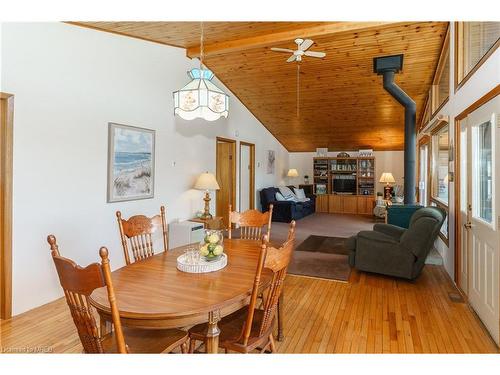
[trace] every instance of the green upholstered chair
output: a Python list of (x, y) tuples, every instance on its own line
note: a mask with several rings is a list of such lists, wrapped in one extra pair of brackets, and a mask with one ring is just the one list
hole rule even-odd
[(423, 207), (420, 205), (400, 205), (394, 204), (386, 208), (388, 209), (386, 210), (387, 214), (387, 224), (390, 224), (398, 226), (402, 228), (409, 228), (410, 219), (414, 213)]
[(375, 224), (372, 231), (361, 231), (356, 235), (346, 240), (346, 245), (349, 250), (349, 264), (359, 270), (377, 273), (409, 279), (414, 279), (419, 276), (424, 266), (426, 257), (431, 250), (446, 216), (446, 212), (439, 207), (427, 207), (417, 210), (411, 217), (408, 229), (389, 224)]

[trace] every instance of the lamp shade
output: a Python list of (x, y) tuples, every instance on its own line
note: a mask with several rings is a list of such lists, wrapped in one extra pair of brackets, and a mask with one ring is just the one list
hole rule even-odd
[(206, 172), (201, 174), (200, 175), (195, 182), (194, 188), (200, 190), (219, 190), (220, 188), (219, 184), (217, 182), (216, 178), (212, 173)]
[(287, 175), (289, 177), (298, 177), (299, 175), (297, 169), (289, 169)]
[(191, 80), (188, 84), (178, 91), (174, 92), (174, 113), (186, 120), (192, 120), (196, 118), (202, 118), (208, 121), (213, 121), (223, 117), (227, 117), (229, 108), (229, 96), (220, 89), (212, 82), (213, 74), (209, 69), (193, 69), (187, 73)]
[(392, 174), (393, 173), (388, 172), (384, 172), (381, 177), (379, 181), (379, 182), (384, 183), (395, 183), (395, 180)]

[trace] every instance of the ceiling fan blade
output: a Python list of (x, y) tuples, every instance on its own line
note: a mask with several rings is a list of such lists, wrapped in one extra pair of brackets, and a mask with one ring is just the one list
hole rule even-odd
[(294, 51), (290, 49), (280, 48), (276, 48), (274, 47), (269, 49), (273, 50), (271, 51), (280, 52), (293, 53)]
[(303, 54), (306, 56), (321, 58), (325, 57), (326, 55), (326, 53), (322, 52), (311, 51), (307, 51)]
[(303, 51), (305, 51), (313, 45), (315, 43), (311, 40), (309, 39), (305, 39), (299, 46), (299, 49)]
[(294, 55), (290, 56), (287, 60), (287, 62), (291, 62), (295, 61), (297, 57), (296, 55)]

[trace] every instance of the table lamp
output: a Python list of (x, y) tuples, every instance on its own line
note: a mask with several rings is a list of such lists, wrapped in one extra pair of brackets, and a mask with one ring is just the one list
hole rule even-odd
[(209, 211), (209, 205), (210, 199), (209, 190), (219, 190), (220, 188), (219, 184), (218, 184), (215, 176), (212, 173), (207, 172), (200, 174), (195, 183), (194, 188), (198, 190), (204, 190), (205, 192), (204, 202), (205, 202), (204, 212), (200, 218), (203, 219), (212, 219), (212, 216)]
[(384, 172), (381, 177), (379, 181), (379, 182), (387, 184), (384, 187), (384, 199), (388, 200), (391, 199), (392, 189), (390, 185), (391, 183), (395, 183), (395, 180), (391, 172)]
[[(288, 170), (287, 175), (289, 177), (294, 178), (299, 176), (297, 169), (296, 169), (293, 168)], [(289, 180), (293, 181), (292, 179)]]

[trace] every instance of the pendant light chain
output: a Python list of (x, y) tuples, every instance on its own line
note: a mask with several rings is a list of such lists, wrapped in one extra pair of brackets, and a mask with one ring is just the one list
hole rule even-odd
[(186, 120), (193, 120), (199, 118), (208, 121), (214, 121), (222, 117), (227, 118), (229, 113), (229, 96), (212, 81), (214, 75), (208, 68), (204, 70), (204, 22), (200, 20), (200, 27), (199, 64), (199, 68), (194, 68), (189, 71), (190, 82), (180, 89), (173, 93), (174, 99), (174, 114)]
[(204, 50), (203, 46), (204, 38), (204, 25), (202, 20), (200, 23), (201, 32), (200, 35), (200, 70), (204, 69), (203, 68), (203, 64)]

